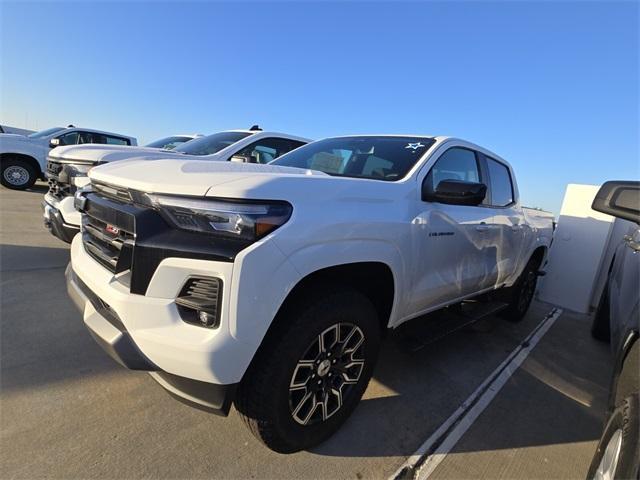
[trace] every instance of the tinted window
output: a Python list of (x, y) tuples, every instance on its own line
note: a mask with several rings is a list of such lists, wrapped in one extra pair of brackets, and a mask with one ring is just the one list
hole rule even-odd
[(182, 136), (172, 136), (163, 138), (150, 143), (146, 145), (146, 147), (155, 148), (173, 149), (179, 145), (188, 141), (192, 140), (192, 137)]
[(360, 136), (352, 137), (331, 138), (314, 142), (301, 147), (274, 161), (273, 164), (321, 171), (331, 175), (393, 181), (403, 178), (429, 148), (434, 143), (434, 139), (423, 137), (388, 137)]
[(175, 148), (174, 151), (192, 155), (208, 155), (216, 153), (225, 148), (250, 135), (250, 133), (242, 132), (223, 132), (210, 135), (205, 137), (201, 137), (192, 141), (186, 143)]
[(505, 206), (511, 204), (513, 201), (513, 189), (510, 174), (508, 168), (504, 165), (487, 157), (487, 161), (491, 187), (491, 204), (495, 206)]
[(258, 163), (265, 164), (274, 160), (282, 155), (291, 151), (303, 145), (303, 142), (280, 138), (264, 138), (246, 147), (240, 151), (234, 154), (251, 158), (253, 163)]
[(106, 144), (119, 145), (130, 145), (130, 140), (121, 137), (107, 136), (106, 137)]
[(60, 141), (60, 146), (73, 145), (78, 144), (79, 134), (78, 132), (72, 132), (59, 136), (58, 138)]
[(479, 172), (474, 151), (462, 148), (451, 148), (441, 155), (430, 171), (425, 180), (426, 184), (425, 187), (429, 193), (433, 193), (441, 181), (446, 180), (458, 180), (475, 182), (479, 182)]

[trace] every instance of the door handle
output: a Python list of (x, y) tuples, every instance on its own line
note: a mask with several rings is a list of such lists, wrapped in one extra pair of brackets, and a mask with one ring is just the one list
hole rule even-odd
[(490, 228), (483, 222), (481, 223), (475, 227), (476, 230), (480, 232), (484, 232), (488, 230)]

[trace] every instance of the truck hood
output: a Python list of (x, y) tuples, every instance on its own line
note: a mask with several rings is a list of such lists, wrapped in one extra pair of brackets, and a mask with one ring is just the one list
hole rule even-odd
[[(205, 196), (209, 191), (221, 185), (249, 179), (256, 185), (278, 176), (292, 176), (296, 177), (319, 176), (329, 177), (321, 172), (289, 167), (203, 160), (187, 160), (181, 155), (179, 159), (155, 159), (151, 162), (146, 159), (137, 158), (119, 162), (101, 165), (90, 170), (89, 176), (92, 180), (118, 186), (123, 186), (140, 191), (172, 194)], [(243, 199), (242, 188), (235, 197)]]
[(104, 163), (132, 158), (144, 158), (152, 156), (161, 158), (172, 157), (170, 158), (180, 157), (184, 154), (154, 148), (133, 146), (92, 144), (85, 145), (74, 145), (57, 147), (50, 152), (49, 157), (52, 160), (83, 163)]
[(331, 176), (319, 171), (273, 165), (249, 164), (203, 160), (183, 160), (158, 159), (154, 161), (135, 159), (103, 165), (94, 168), (88, 173), (91, 179), (97, 181), (147, 192), (228, 198), (263, 200), (281, 200), (300, 203), (319, 202), (329, 199), (342, 199), (348, 201), (383, 203), (393, 202), (397, 196), (399, 183)]

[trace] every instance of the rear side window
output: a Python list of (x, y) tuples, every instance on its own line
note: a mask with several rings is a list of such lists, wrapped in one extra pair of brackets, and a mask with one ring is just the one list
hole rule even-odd
[(426, 190), (430, 193), (434, 193), (439, 183), (444, 180), (457, 180), (473, 182), (479, 182), (479, 171), (475, 153), (471, 150), (455, 147), (446, 151), (436, 162), (425, 179), (426, 185)]
[(106, 136), (106, 142), (107, 144), (120, 145), (130, 145), (130, 141), (131, 140), (120, 137), (108, 136)]
[(496, 206), (506, 206), (511, 204), (514, 200), (513, 187), (510, 175), (509, 170), (504, 164), (487, 157), (486, 159), (489, 173), (491, 189), (491, 205)]

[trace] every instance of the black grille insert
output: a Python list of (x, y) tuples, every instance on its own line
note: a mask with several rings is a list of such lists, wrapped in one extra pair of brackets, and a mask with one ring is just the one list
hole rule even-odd
[(86, 252), (109, 270), (116, 274), (127, 271), (131, 269), (132, 253), (134, 242), (134, 233), (117, 226), (105, 222), (92, 216), (88, 211), (83, 216), (82, 220), (83, 232), (83, 241)]

